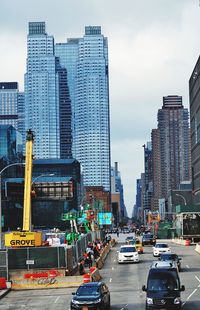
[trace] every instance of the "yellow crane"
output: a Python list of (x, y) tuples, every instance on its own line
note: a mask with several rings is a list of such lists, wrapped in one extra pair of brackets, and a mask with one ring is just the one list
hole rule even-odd
[(11, 232), (5, 234), (5, 246), (10, 247), (27, 247), (42, 246), (42, 232), (31, 232), (31, 202), (32, 180), (32, 169), (33, 153), (33, 149), (34, 135), (31, 129), (27, 130), (26, 143), (26, 149), (25, 166), (25, 170), (24, 193), (23, 216), (23, 226), (22, 231)]

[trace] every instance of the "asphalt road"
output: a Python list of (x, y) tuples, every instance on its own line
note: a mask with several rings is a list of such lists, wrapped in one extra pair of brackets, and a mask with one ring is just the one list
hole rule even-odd
[[(121, 244), (123, 244), (127, 235), (122, 233), (118, 239), (118, 244), (113, 248), (108, 256), (105, 264), (103, 268), (100, 272), (103, 278), (103, 280), (109, 287), (111, 294), (111, 310), (134, 310), (145, 309), (145, 294), (141, 289), (142, 285), (147, 283), (146, 282), (148, 271), (152, 261), (157, 259), (153, 257), (151, 245), (144, 248), (144, 254), (140, 255), (141, 259), (140, 263), (132, 264), (124, 264), (118, 265), (116, 258), (116, 252)], [(64, 289), (48, 289), (42, 290), (16, 291), (11, 291), (10, 293), (0, 300), (0, 309), (7, 310), (16, 310), (20, 309), (33, 310), (54, 310), (52, 309), (60, 310), (69, 309), (71, 294), (76, 289), (70, 288)], [(180, 255), (182, 258), (182, 271), (180, 272), (181, 284), (185, 284), (186, 290), (182, 293), (183, 307), (184, 310), (200, 310), (200, 255), (195, 252), (193, 246), (187, 247), (169, 243), (173, 251)]]

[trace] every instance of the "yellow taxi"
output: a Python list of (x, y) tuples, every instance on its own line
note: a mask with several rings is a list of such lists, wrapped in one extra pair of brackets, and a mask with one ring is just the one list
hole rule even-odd
[(140, 240), (137, 238), (136, 239), (129, 241), (129, 245), (130, 244), (135, 246), (139, 254), (143, 254), (144, 252), (144, 250)]

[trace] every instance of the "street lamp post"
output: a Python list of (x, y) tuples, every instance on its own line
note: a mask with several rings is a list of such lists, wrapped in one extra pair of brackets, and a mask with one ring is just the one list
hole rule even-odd
[(181, 197), (184, 201), (184, 205), (187, 205), (186, 200), (184, 196), (180, 194), (174, 194), (177, 196)]
[(3, 168), (0, 172), (0, 249), (2, 249), (2, 202), (1, 195), (2, 197), (1, 193), (2, 195), (1, 186), (2, 180), (1, 176), (4, 171), (8, 168), (14, 166), (21, 165), (25, 165), (25, 163), (12, 163), (14, 164), (10, 164)]

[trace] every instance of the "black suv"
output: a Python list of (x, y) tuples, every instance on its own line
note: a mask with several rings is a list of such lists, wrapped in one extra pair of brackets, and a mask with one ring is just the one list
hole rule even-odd
[(159, 262), (159, 261), (153, 263), (149, 271), (147, 282), (147, 288), (144, 284), (141, 290), (146, 291), (146, 310), (149, 309), (181, 309), (181, 304), (182, 304), (180, 296), (181, 292), (185, 290), (184, 285), (180, 286), (180, 281), (178, 272), (176, 264), (172, 262), (163, 262), (165, 261)]
[(144, 234), (142, 237), (142, 246), (147, 245), (155, 245), (156, 241), (156, 239), (154, 235), (152, 234), (146, 233), (148, 234)]
[(177, 254), (173, 253), (164, 253), (160, 255), (159, 260), (162, 261), (172, 261), (176, 263), (179, 271), (181, 271), (181, 260), (182, 260)]

